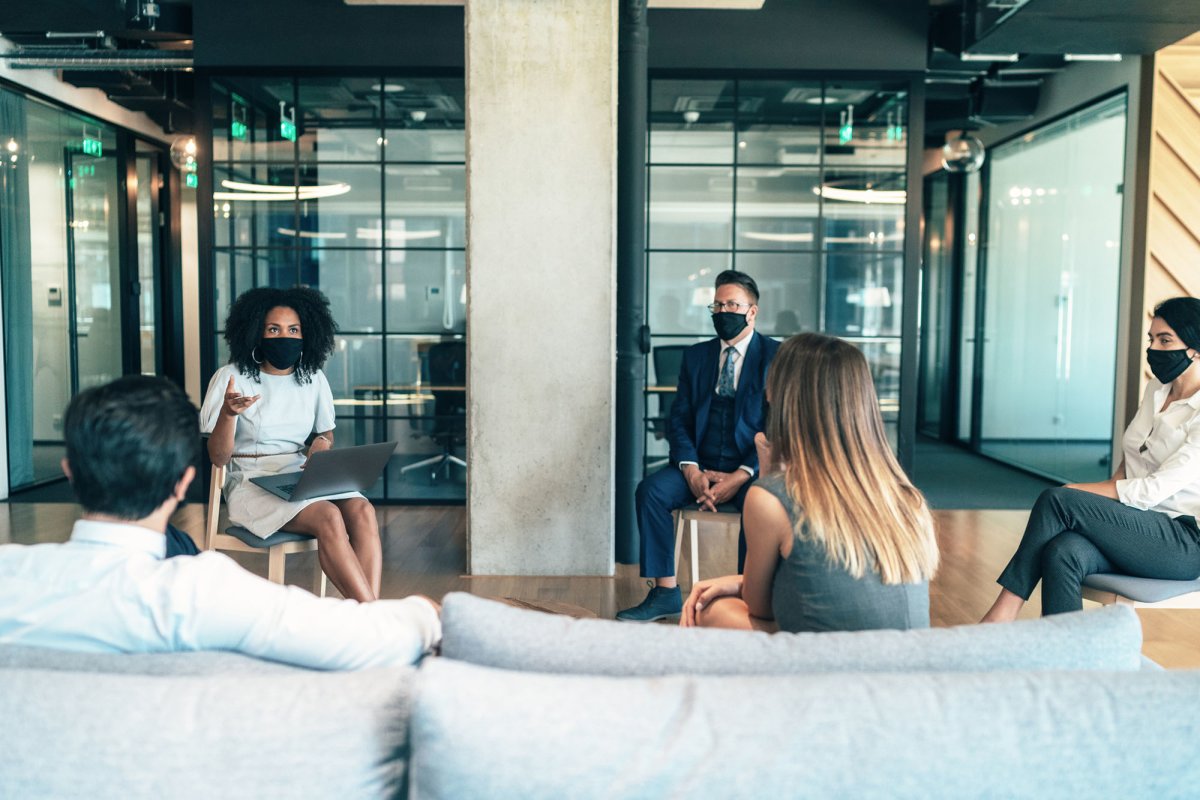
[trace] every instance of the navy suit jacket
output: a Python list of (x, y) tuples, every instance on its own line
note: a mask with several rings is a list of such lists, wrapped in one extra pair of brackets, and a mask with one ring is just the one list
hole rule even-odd
[[(696, 344), (684, 351), (678, 385), (668, 424), (669, 456), (671, 464), (677, 468), (680, 462), (699, 462), (698, 446), (703, 438), (718, 377), (721, 341), (715, 337), (708, 341)], [(739, 378), (735, 402), (735, 444), (741, 456), (740, 463), (757, 471), (758, 461), (754, 438), (757, 433), (765, 429), (764, 394), (767, 371), (780, 343), (755, 331), (750, 341)]]

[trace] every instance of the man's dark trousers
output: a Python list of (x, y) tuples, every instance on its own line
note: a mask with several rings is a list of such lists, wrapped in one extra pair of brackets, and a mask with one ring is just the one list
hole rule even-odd
[[(652, 578), (668, 577), (675, 575), (673, 509), (695, 507), (695, 498), (682, 472), (675, 465), (670, 465), (648, 476), (638, 485), (636, 496), (636, 505), (640, 537), (641, 572), (643, 577)], [(730, 501), (741, 512), (746, 494), (754, 481), (748, 480)], [(742, 572), (745, 556), (745, 540), (744, 531), (739, 534), (738, 573)]]

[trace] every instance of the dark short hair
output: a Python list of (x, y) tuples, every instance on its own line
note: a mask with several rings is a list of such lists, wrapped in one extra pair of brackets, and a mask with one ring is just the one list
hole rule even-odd
[(754, 303), (757, 304), (759, 299), (759, 293), (757, 285), (754, 279), (746, 273), (734, 270), (724, 270), (717, 275), (715, 281), (715, 289), (725, 285), (736, 285), (744, 289), (752, 298)]
[(296, 382), (302, 384), (310, 382), (313, 374), (322, 367), (334, 350), (337, 326), (332, 316), (328, 299), (318, 290), (305, 287), (284, 288), (261, 287), (248, 290), (239, 296), (232, 305), (225, 324), (225, 338), (229, 348), (230, 360), (243, 374), (258, 379), (262, 354), (254, 352), (262, 337), (266, 315), (275, 307), (287, 307), (295, 311), (300, 320), (304, 344), (300, 359), (293, 374)]
[(1174, 331), (1176, 335), (1188, 348), (1200, 351), (1200, 299), (1189, 297), (1178, 297), (1166, 300), (1160, 303), (1154, 308), (1153, 316), (1162, 318)]
[(200, 446), (197, 410), (181, 389), (164, 378), (148, 376), (127, 376), (102, 386), (83, 391), (72, 400), (66, 411), (64, 427), (66, 458), (71, 470), (71, 486), (83, 509), (127, 520), (138, 520), (147, 517), (171, 495), (187, 468), (199, 460)]

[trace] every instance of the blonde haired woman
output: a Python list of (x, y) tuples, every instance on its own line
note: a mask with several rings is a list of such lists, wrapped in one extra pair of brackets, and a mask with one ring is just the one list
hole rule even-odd
[(893, 456), (888, 443), (867, 362), (859, 349), (837, 338), (804, 333), (786, 341), (778, 351), (768, 374), (766, 393), (770, 406), (766, 436), (758, 435), (762, 476), (748, 492), (743, 512), (747, 549), (744, 574), (703, 581), (694, 586), (682, 612), (681, 625), (788, 631), (817, 631), (920, 628), (929, 626), (928, 582), (937, 568), (938, 552), (931, 517), (922, 494), (912, 485)]

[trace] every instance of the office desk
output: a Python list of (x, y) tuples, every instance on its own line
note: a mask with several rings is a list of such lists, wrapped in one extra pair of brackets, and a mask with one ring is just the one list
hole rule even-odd
[[(375, 436), (371, 441), (380, 442), (388, 440), (386, 425), (390, 406), (415, 406), (405, 417), (421, 417), (426, 403), (435, 401), (434, 392), (465, 392), (467, 387), (459, 385), (403, 384), (386, 387), (379, 385), (360, 385), (353, 388), (354, 398), (334, 399), (335, 412), (346, 407), (354, 408), (355, 440), (358, 444), (368, 443), (365, 437), (368, 417), (375, 421)], [(381, 409), (381, 413), (367, 414), (370, 408)]]

